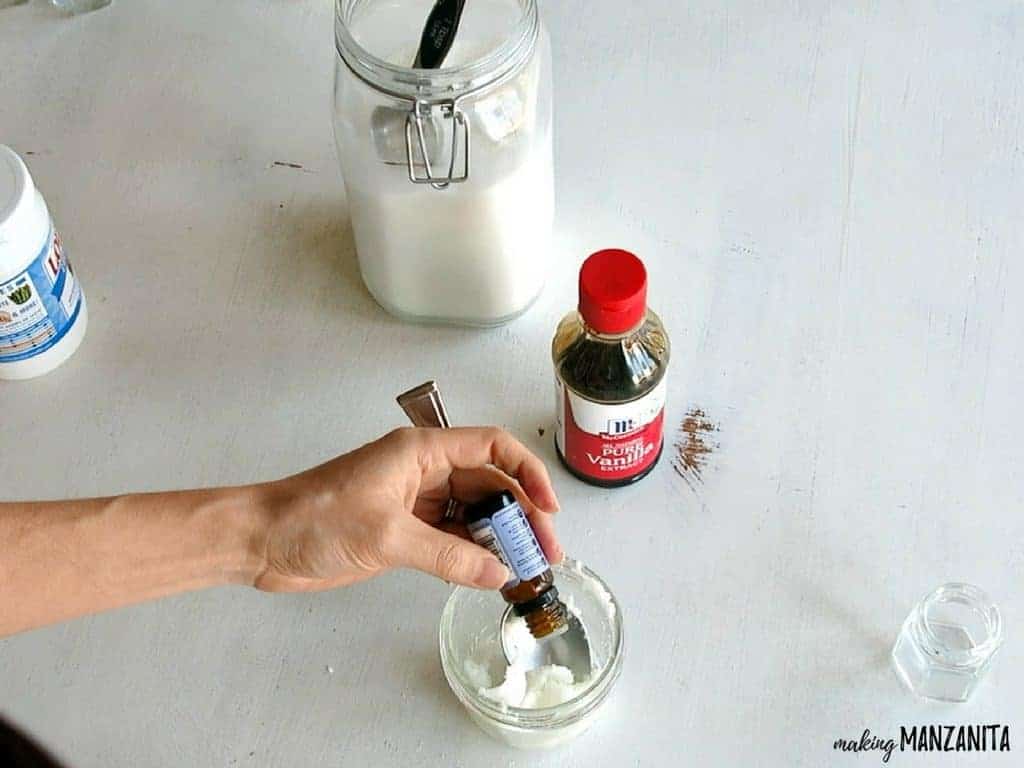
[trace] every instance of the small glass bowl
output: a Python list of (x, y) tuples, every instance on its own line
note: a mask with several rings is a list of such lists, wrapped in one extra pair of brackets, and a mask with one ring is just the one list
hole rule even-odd
[(598, 576), (580, 562), (567, 559), (560, 565), (552, 566), (560, 597), (574, 608), (587, 631), (596, 672), (585, 690), (567, 702), (549, 707), (530, 709), (507, 706), (481, 695), (479, 672), (486, 673), (493, 685), (501, 684), (505, 666), (501, 652), (499, 620), (506, 605), (498, 592), (457, 587), (450, 596), (442, 613), (439, 632), (441, 664), (448, 684), (475, 723), (487, 734), (511, 746), (526, 749), (552, 748), (576, 738), (593, 723), (609, 696), (621, 672), (624, 648), (621, 609), (607, 586)]
[(974, 586), (962, 583), (949, 583), (941, 586), (921, 600), (914, 608), (904, 623), (892, 653), (894, 667), (901, 678), (911, 690), (921, 697), (943, 701), (962, 702), (968, 699), (988, 669), (1003, 640), (1002, 620), (998, 609), (985, 592)]

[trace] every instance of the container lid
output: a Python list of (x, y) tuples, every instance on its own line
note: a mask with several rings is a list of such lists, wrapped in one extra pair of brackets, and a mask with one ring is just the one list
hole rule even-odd
[(640, 259), (632, 253), (621, 249), (606, 249), (591, 254), (585, 261), (581, 269), (579, 279), (579, 311), (587, 325), (599, 333), (612, 334), (624, 333), (640, 325), (645, 317), (647, 280), (646, 270)]
[[(17, 256), (25, 247), (34, 247), (40, 238), (37, 232), (39, 216), (33, 204), (35, 188), (26, 165), (14, 151), (6, 146), (0, 144), (0, 259), (9, 255)], [(0, 263), (0, 274), (4, 271)]]

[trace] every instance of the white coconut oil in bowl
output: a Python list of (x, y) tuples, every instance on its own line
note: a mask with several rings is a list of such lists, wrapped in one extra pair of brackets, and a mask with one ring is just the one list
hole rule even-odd
[(588, 634), (593, 660), (593, 673), (585, 680), (575, 680), (563, 668), (548, 668), (526, 672), (508, 664), (502, 652), (499, 621), (506, 604), (498, 593), (458, 587), (453, 591), (442, 613), (440, 628), (440, 655), (445, 678), (473, 721), (487, 734), (511, 746), (526, 749), (549, 749), (573, 740), (590, 727), (603, 711), (622, 669), (623, 658), (623, 637), (621, 609), (605, 583), (582, 563), (568, 559), (553, 569), (560, 595), (568, 607), (576, 613)]

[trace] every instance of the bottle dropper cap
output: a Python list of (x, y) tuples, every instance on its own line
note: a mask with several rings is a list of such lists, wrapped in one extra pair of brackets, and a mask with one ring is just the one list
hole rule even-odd
[(579, 279), (579, 312), (588, 326), (599, 333), (610, 334), (624, 333), (640, 325), (645, 317), (647, 280), (646, 270), (640, 259), (632, 253), (621, 249), (606, 249), (591, 254), (585, 261), (581, 269)]

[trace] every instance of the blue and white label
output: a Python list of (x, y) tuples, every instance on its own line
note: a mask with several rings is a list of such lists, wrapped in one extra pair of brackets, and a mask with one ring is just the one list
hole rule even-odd
[(74, 324), (81, 310), (82, 292), (70, 264), (64, 255), (59, 235), (52, 229), (46, 244), (36, 259), (22, 273), (0, 285), (0, 363), (14, 362), (28, 359), (44, 352), (59, 342)]
[(549, 569), (549, 564), (519, 503), (514, 503), (494, 513), (490, 518), (484, 518), (469, 525), (468, 529), (475, 542), (487, 548), (507, 566), (512, 573), (512, 578), (506, 587), (514, 586), (520, 582), (532, 580)]

